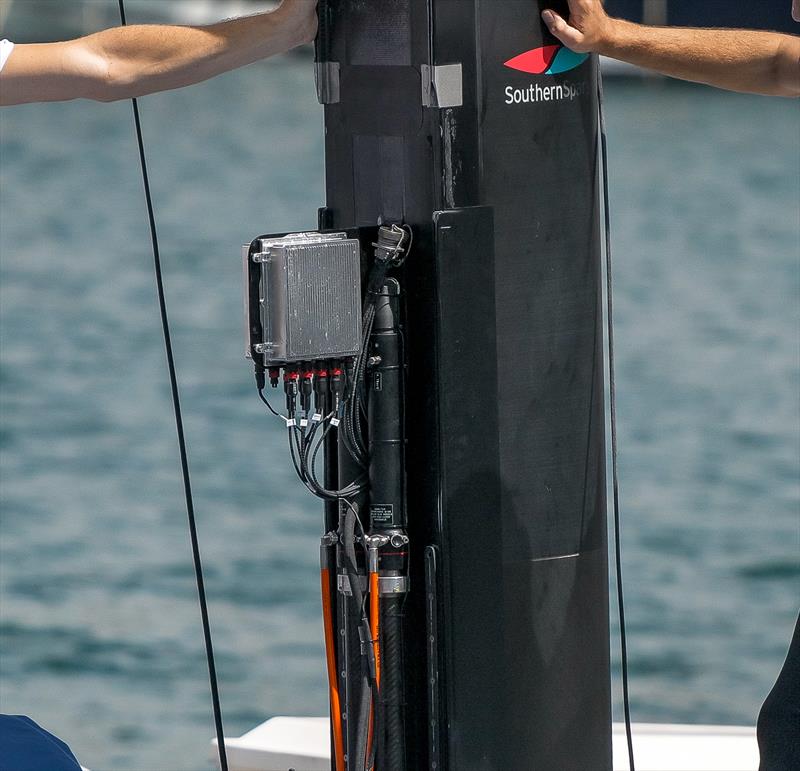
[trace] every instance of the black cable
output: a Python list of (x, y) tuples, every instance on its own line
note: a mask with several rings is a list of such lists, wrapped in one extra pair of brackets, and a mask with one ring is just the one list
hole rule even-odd
[[(312, 494), (324, 500), (344, 500), (357, 497), (366, 490), (366, 474), (358, 477), (343, 488), (338, 490), (328, 490), (320, 484), (313, 469), (309, 467), (308, 459), (313, 437), (318, 429), (316, 424), (307, 435), (301, 439), (301, 431), (295, 426), (289, 426), (289, 448), (294, 468), (299, 479)], [(315, 448), (312, 458), (312, 464), (327, 433), (333, 427), (329, 424)]]
[(313, 444), (315, 436), (321, 423), (314, 421), (310, 429), (303, 439), (300, 457), (301, 469), (305, 477), (309, 479), (311, 478), (309, 471), (308, 462), (311, 448)]
[(379, 688), (376, 681), (371, 681), (371, 687), (373, 714), (373, 737), (369, 754), (367, 759), (366, 766), (366, 771), (374, 771), (376, 760), (378, 753), (378, 745), (382, 743), (383, 723), (381, 713), (381, 702)]
[(348, 500), (343, 499), (344, 504), (353, 514), (355, 518), (355, 524), (358, 528), (361, 540), (364, 547), (365, 555), (368, 559), (368, 551), (366, 545), (366, 533), (357, 506)]
[(344, 406), (343, 425), (344, 429), (343, 436), (345, 447), (360, 467), (366, 470), (368, 463), (368, 456), (363, 436), (359, 406), (360, 402), (363, 398), (363, 364), (366, 360), (366, 354), (371, 323), (362, 331), (362, 340), (361, 351), (352, 366), (352, 371), (349, 375), (350, 391), (349, 397)]
[(308, 481), (317, 489), (324, 490), (324, 487), (319, 483), (314, 466), (314, 464), (320, 448), (324, 445), (324, 441), (329, 431), (333, 426), (329, 424), (323, 431), (322, 434), (314, 445), (314, 440), (322, 425), (333, 417), (333, 412), (331, 414), (314, 423), (306, 439), (301, 456), (301, 468)]
[[(369, 720), (372, 690), (372, 686), (371, 679), (367, 670), (367, 666), (365, 662), (361, 663), (364, 670), (362, 676), (362, 683), (359, 713), (357, 719), (357, 726), (355, 742), (356, 747), (355, 752), (356, 758), (364, 762), (360, 764), (363, 771), (370, 771), (367, 767), (368, 756), (367, 755), (367, 749), (369, 730)], [(352, 768), (356, 769), (360, 767), (353, 763)]]
[(282, 417), (272, 406), (264, 394), (263, 389), (259, 389), (258, 393), (261, 400), (268, 408), (273, 415), (277, 417)]
[(368, 478), (365, 472), (340, 490), (334, 491), (328, 490), (319, 482), (316, 471), (316, 460), (320, 449), (324, 446), (326, 437), (333, 426), (329, 424), (320, 439), (311, 451), (311, 445), (306, 449), (305, 468), (308, 480), (315, 489), (318, 497), (328, 500), (341, 500), (350, 505), (349, 499), (357, 497), (366, 491)]
[(289, 426), (287, 434), (291, 458), (297, 475), (310, 492), (314, 493), (314, 491), (309, 485), (305, 477), (302, 472), (298, 459), (299, 448), (297, 448), (297, 442), (295, 434), (295, 427)]
[(320, 486), (316, 473), (316, 461), (320, 448), (325, 447), (325, 441), (330, 430), (334, 427), (330, 424), (325, 429), (320, 439), (311, 454), (311, 458), (309, 466), (309, 472), (310, 478), (315, 485)]
[[(354, 364), (350, 399), (345, 415), (344, 427), (345, 446), (362, 468), (366, 468), (368, 464), (368, 454), (361, 424), (361, 415), (366, 413), (366, 403), (364, 379), (369, 349), (369, 341), (371, 337), (376, 311), (376, 296), (368, 293), (362, 320), (362, 340), (361, 349)], [(373, 273), (370, 279), (371, 284), (383, 283), (386, 271), (386, 265), (380, 265), (373, 269)], [(379, 283), (376, 279), (376, 275), (383, 277)]]
[[(157, 233), (145, 153), (138, 103), (135, 97), (132, 102), (152, 243), (153, 255), (160, 311), (179, 446), (194, 566), (201, 613), (219, 754), (221, 771), (228, 771), (228, 767), (215, 663), (196, 523), (193, 502), (188, 460), (176, 373), (164, 291)], [(127, 24), (123, 0), (118, 0), (122, 26)]]
[(612, 250), (611, 245), (610, 222), (607, 141), (603, 108), (603, 93), (602, 78), (598, 64), (598, 104), (603, 177), (604, 215), (606, 262), (608, 347), (609, 351), (609, 388), (612, 458), (612, 472), (615, 554), (617, 594), (620, 627), (621, 665), (624, 715), (630, 770), (635, 771), (629, 697), (627, 640), (625, 619), (621, 561), (621, 539), (617, 439), (615, 365), (613, 311)]

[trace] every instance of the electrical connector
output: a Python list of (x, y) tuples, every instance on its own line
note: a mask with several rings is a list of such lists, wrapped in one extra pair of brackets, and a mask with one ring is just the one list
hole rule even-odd
[(300, 380), (300, 401), (301, 409), (306, 417), (311, 411), (311, 398), (313, 391), (313, 371), (310, 365), (303, 365), (302, 370), (302, 376)]
[(262, 364), (256, 363), (255, 366), (255, 377), (257, 389), (260, 394), (265, 389), (266, 385), (265, 369)]
[(347, 380), (345, 372), (339, 362), (335, 362), (330, 371), (330, 387), (335, 399), (334, 409), (337, 413), (347, 386)]
[(299, 391), (299, 373), (293, 368), (287, 368), (284, 372), (284, 389), (286, 396), (287, 413), (291, 419), (294, 417), (297, 405), (297, 399)]
[(399, 256), (403, 253), (403, 245), (408, 235), (407, 232), (395, 224), (388, 226), (381, 226), (378, 231), (378, 241), (372, 245), (375, 247), (375, 257), (377, 262), (387, 262), (394, 265), (403, 259)]
[(323, 415), (326, 413), (328, 401), (330, 394), (329, 372), (326, 365), (317, 362), (314, 374), (314, 384), (315, 404), (316, 412)]

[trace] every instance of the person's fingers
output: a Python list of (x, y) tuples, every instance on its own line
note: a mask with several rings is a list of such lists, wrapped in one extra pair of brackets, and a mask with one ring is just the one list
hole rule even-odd
[(564, 45), (574, 50), (579, 50), (583, 37), (583, 33), (571, 26), (557, 13), (551, 10), (543, 10), (542, 17), (550, 32)]

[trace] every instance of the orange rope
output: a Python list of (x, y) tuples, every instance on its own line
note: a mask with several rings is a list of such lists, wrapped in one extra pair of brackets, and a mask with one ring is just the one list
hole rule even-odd
[(330, 571), (324, 567), (321, 572), (322, 607), (323, 611), (325, 642), (331, 708), (331, 721), (333, 729), (336, 771), (345, 771), (345, 757), (340, 700), (335, 653), (335, 639), (331, 598), (330, 593)]

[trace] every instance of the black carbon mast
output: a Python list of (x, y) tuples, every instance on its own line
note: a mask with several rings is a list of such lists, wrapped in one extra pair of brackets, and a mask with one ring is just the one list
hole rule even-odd
[[(378, 769), (611, 769), (611, 751), (601, 239), (596, 60), (563, 50), (540, 23), (541, 4), (532, 0), (389, 0), (379, 3), (333, 0), (322, 3), (317, 72), (320, 100), (325, 104), (327, 195), (320, 226), (332, 230), (371, 229), (382, 223), (404, 223), (414, 232), (414, 251), (396, 275), (403, 290), (398, 300), (404, 345), (404, 535), (409, 539), (410, 587), (396, 616), (401, 627), (402, 698), (391, 697), (402, 745), (389, 754), (379, 745)], [(335, 625), (351, 643), (338, 650), (348, 663), (340, 687), (351, 729), (366, 693), (360, 682), (358, 621), (341, 601)], [(367, 530), (388, 511), (366, 495), (359, 503)], [(361, 768), (362, 745), (353, 732), (345, 736), (350, 769)], [(355, 477), (352, 454), (342, 449), (337, 464), (340, 485)]]

